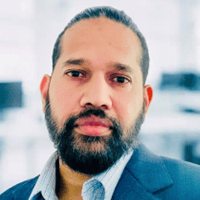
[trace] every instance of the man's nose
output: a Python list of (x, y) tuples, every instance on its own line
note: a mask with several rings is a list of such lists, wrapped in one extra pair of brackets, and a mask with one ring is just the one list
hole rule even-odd
[(97, 108), (107, 109), (111, 109), (112, 105), (112, 102), (110, 97), (111, 95), (111, 89), (108, 83), (105, 79), (103, 75), (103, 74), (96, 76), (91, 78), (84, 86), (82, 97), (80, 103), (81, 107), (84, 107), (93, 106)]

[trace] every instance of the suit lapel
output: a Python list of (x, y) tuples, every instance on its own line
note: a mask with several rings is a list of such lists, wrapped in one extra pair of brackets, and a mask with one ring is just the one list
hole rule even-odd
[(160, 157), (155, 155), (150, 152), (141, 144), (138, 148), (134, 150), (134, 153), (124, 170), (124, 171), (120, 179), (113, 195), (113, 200), (133, 200), (131, 199), (138, 200), (159, 200), (159, 198), (152, 194), (156, 192), (156, 191), (170, 187), (173, 183), (171, 178), (166, 168), (164, 163)]
[(117, 186), (113, 195), (112, 200), (160, 200), (154, 196), (143, 187), (132, 175), (128, 170), (125, 170)]

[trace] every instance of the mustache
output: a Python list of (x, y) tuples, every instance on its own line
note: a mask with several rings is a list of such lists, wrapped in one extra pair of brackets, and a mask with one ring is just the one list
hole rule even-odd
[(114, 126), (109, 128), (112, 129), (116, 129), (113, 127), (119, 127), (120, 123), (119, 121), (111, 117), (107, 116), (108, 115), (104, 112), (105, 111), (98, 108), (89, 108), (91, 109), (86, 109), (80, 112), (79, 114), (75, 115), (71, 115), (67, 121), (65, 123), (62, 130), (65, 129), (67, 131), (69, 131), (75, 128), (76, 126), (77, 128), (76, 121), (81, 118), (90, 117), (92, 115), (93, 115), (100, 118), (109, 120), (113, 125)]
[(103, 110), (99, 109), (100, 108), (96, 109), (93, 108), (91, 109), (92, 108), (84, 110), (77, 115), (78, 116), (75, 116), (76, 119), (80, 118), (89, 117), (92, 115), (94, 115), (94, 116), (102, 118), (102, 119), (107, 118), (108, 118)]

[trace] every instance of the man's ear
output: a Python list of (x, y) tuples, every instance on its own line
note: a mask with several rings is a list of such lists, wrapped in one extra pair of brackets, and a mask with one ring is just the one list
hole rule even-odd
[(41, 83), (40, 84), (40, 91), (42, 100), (42, 104), (43, 112), (45, 112), (45, 103), (49, 88), (50, 82), (51, 77), (49, 75), (45, 74), (42, 79)]
[(144, 96), (145, 110), (145, 116), (147, 112), (153, 97), (153, 87), (152, 89), (151, 85), (147, 85), (145, 86), (144, 87)]

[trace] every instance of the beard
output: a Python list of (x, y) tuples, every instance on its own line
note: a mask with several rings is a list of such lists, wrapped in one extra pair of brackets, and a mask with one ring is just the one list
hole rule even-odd
[[(84, 110), (77, 115), (71, 115), (61, 128), (58, 128), (58, 125), (51, 112), (51, 108), (48, 94), (46, 99), (45, 112), (45, 117), (47, 126), (50, 136), (51, 140), (52, 140), (60, 158), (63, 162), (75, 172), (82, 173), (87, 175), (92, 176), (102, 173), (116, 163), (124, 153), (128, 152), (130, 148), (136, 148), (140, 143), (139, 134), (141, 126), (144, 120), (144, 104), (142, 109), (137, 118), (136, 122), (127, 132), (124, 138), (124, 131), (118, 120), (107, 116), (104, 111), (100, 109), (92, 108)], [(75, 133), (74, 129), (76, 126), (76, 121), (81, 118), (86, 117), (90, 117), (90, 114), (100, 118), (109, 120), (112, 124), (112, 127), (110, 127), (111, 133), (109, 136), (89, 136)]]

